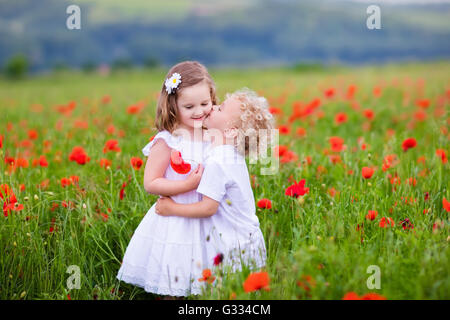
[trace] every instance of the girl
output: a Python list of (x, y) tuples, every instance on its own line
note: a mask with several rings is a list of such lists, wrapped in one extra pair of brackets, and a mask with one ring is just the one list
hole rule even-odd
[[(175, 202), (187, 204), (197, 202), (201, 199), (201, 195), (195, 191), (202, 175), (203, 149), (208, 145), (203, 141), (201, 127), (203, 119), (210, 113), (212, 105), (216, 103), (215, 85), (206, 68), (198, 62), (188, 61), (177, 64), (169, 70), (158, 101), (156, 119), (157, 135), (141, 150), (147, 158), (144, 175), (144, 188), (149, 193), (172, 197)], [(126, 250), (117, 278), (131, 284), (141, 287), (146, 291), (161, 295), (182, 296), (201, 293), (202, 284), (197, 281), (206, 263), (213, 258), (208, 256), (203, 247), (202, 220), (179, 217), (163, 217), (155, 214), (155, 203), (149, 210), (135, 231)]]
[[(204, 231), (208, 239), (205, 246), (209, 256), (216, 256), (214, 263), (216, 265), (223, 261), (223, 265), (230, 267), (232, 272), (242, 269), (242, 261), (250, 268), (261, 268), (265, 266), (266, 254), (264, 240), (255, 211), (255, 203), (248, 172), (244, 157), (249, 154), (249, 150), (254, 150), (258, 147), (260, 154), (265, 154), (268, 141), (271, 137), (273, 126), (273, 119), (268, 109), (268, 104), (266, 99), (259, 97), (252, 91), (245, 89), (232, 94), (218, 107), (214, 106), (213, 110), (204, 121), (204, 125), (214, 140), (205, 162), (205, 169), (199, 185), (196, 191), (203, 195), (203, 199), (195, 204), (178, 204), (166, 196), (157, 200), (156, 213), (163, 216), (171, 217), (176, 216), (181, 217), (202, 218)], [(209, 261), (211, 267), (213, 261)]]

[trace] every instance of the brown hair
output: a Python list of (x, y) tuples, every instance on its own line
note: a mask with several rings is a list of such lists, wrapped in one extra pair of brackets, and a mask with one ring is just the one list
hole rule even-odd
[(181, 75), (181, 82), (175, 90), (170, 94), (167, 93), (164, 82), (163, 83), (157, 106), (155, 122), (155, 125), (158, 131), (166, 130), (172, 133), (176, 128), (178, 124), (178, 114), (177, 101), (179, 92), (183, 89), (197, 84), (205, 80), (210, 89), (211, 100), (213, 105), (217, 104), (216, 90), (215, 85), (206, 67), (197, 61), (186, 61), (177, 64), (171, 68), (167, 74), (165, 79), (167, 79), (173, 75), (173, 73), (177, 73)]

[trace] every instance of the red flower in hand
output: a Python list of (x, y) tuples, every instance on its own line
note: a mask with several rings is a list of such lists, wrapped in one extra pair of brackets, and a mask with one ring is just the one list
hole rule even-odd
[(170, 164), (173, 170), (178, 173), (180, 174), (184, 174), (188, 173), (191, 169), (191, 165), (189, 163), (185, 163), (182, 157), (180, 152), (175, 150), (172, 150), (171, 155), (171, 159)]

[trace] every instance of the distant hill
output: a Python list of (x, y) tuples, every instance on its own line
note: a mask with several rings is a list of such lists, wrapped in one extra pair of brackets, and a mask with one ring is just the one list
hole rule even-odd
[[(450, 57), (450, 4), (405, 5), (397, 6), (380, 4), (382, 30), (370, 30), (366, 28), (367, 4), (348, 1), (325, 1), (263, 0), (259, 1), (213, 0), (206, 1), (182, 0), (163, 1), (159, 0), (129, 0), (125, 1), (99, 0), (13, 0), (0, 0), (0, 65), (16, 53), (24, 53), (29, 57), (33, 71), (47, 69), (59, 65), (78, 67), (88, 64), (113, 63), (117, 61), (127, 61), (133, 64), (142, 64), (149, 59), (167, 65), (186, 59), (197, 59), (209, 65), (250, 65), (291, 64), (311, 61), (323, 63), (337, 62), (346, 63), (364, 63), (419, 59), (424, 60)], [(66, 25), (66, 6), (77, 3), (81, 8), (82, 18), (81, 30), (67, 30)]]

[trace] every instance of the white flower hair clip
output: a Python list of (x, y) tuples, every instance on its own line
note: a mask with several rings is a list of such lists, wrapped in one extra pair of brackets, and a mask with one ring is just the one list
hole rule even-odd
[(181, 82), (181, 75), (178, 73), (173, 73), (171, 77), (165, 80), (165, 87), (168, 94), (171, 94), (178, 86)]

